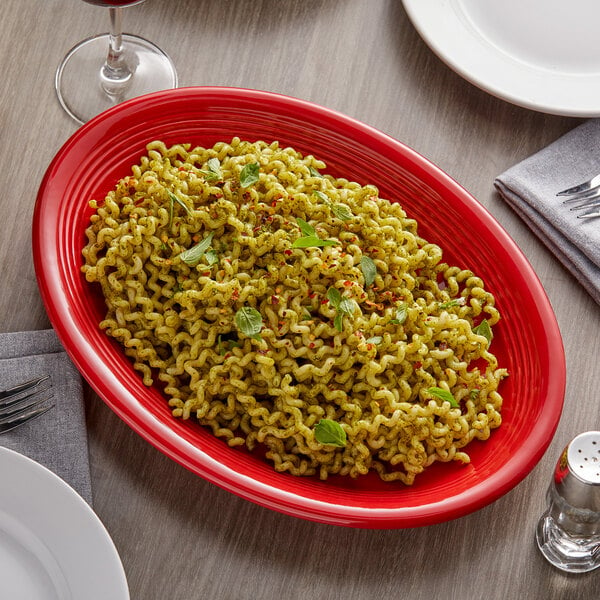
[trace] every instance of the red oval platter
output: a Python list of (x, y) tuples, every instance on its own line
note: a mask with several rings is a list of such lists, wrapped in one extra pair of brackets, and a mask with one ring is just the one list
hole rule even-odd
[[(352, 118), (305, 101), (272, 93), (236, 88), (200, 87), (170, 90), (140, 97), (114, 107), (85, 124), (65, 143), (51, 163), (40, 186), (33, 218), (33, 255), (40, 291), (52, 324), (76, 366), (95, 391), (133, 430), (174, 460), (208, 480), (244, 498), (283, 513), (324, 523), (364, 528), (400, 528), (427, 525), (463, 516), (492, 502), (518, 484), (538, 462), (553, 437), (562, 409), (565, 384), (565, 363), (561, 337), (552, 308), (537, 277), (524, 255), (494, 218), (473, 197), (439, 168), (399, 141)], [(139, 159), (147, 143), (159, 138), (168, 144), (183, 143), (206, 146), (233, 138), (276, 141), (326, 161), (328, 174), (378, 186), (381, 196), (402, 203), (409, 216), (418, 220), (420, 235), (442, 247), (445, 261), (475, 271), (494, 295), (503, 318), (495, 329), (494, 352), (511, 374), (500, 386), (504, 400), (502, 425), (487, 442), (474, 442), (466, 448), (472, 459), (470, 465), (435, 464), (409, 488), (399, 483), (382, 483), (376, 475), (353, 480), (337, 477), (324, 481), (278, 473), (258, 456), (231, 448), (195, 423), (174, 419), (159, 389), (145, 387), (120, 348), (97, 327), (105, 311), (99, 291), (85, 281), (80, 272), (90, 198), (102, 199)]]

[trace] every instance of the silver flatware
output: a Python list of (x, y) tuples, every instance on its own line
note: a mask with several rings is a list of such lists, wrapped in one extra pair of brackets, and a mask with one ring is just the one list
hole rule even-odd
[(7, 432), (43, 414), (55, 406), (50, 402), (52, 397), (51, 385), (47, 385), (50, 377), (46, 375), (34, 379), (0, 392), (0, 434)]
[(557, 193), (557, 196), (565, 197), (564, 204), (570, 204), (570, 211), (579, 211), (578, 218), (592, 218), (600, 216), (600, 174), (580, 184), (569, 188)]

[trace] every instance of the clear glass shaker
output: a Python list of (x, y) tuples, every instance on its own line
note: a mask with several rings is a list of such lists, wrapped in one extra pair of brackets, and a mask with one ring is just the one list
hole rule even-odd
[(590, 571), (600, 566), (600, 431), (590, 431), (576, 436), (564, 450), (557, 463), (553, 479), (547, 491), (548, 508), (537, 523), (536, 538), (539, 549), (548, 561), (561, 570), (572, 573), (581, 573)]

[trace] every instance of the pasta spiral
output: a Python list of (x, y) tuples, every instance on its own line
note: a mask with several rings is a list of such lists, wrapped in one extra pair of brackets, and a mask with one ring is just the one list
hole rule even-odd
[[(356, 477), (375, 470), (383, 480), (413, 484), (415, 477), (435, 461), (470, 461), (463, 448), (473, 439), (485, 440), (501, 424), (499, 384), (507, 374), (490, 351), (491, 332), (500, 317), (492, 295), (473, 272), (443, 263), (442, 249), (418, 236), (416, 220), (408, 218), (400, 204), (380, 198), (377, 188), (326, 175), (324, 162), (275, 143), (234, 140), (206, 148), (150, 142), (145, 155), (101, 202), (94, 201), (82, 268), (87, 281), (101, 286), (108, 312), (99, 326), (120, 343), (148, 386), (158, 381), (176, 418), (194, 418), (231, 446), (263, 447), (275, 470), (325, 479), (332, 474)], [(338, 438), (323, 438), (324, 429)]]

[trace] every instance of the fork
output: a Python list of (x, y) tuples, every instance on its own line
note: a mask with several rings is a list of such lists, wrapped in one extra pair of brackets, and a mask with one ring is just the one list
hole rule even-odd
[(557, 193), (557, 196), (561, 196), (568, 197), (562, 202), (565, 204), (573, 204), (570, 211), (581, 211), (577, 218), (587, 218), (600, 217), (600, 174), (587, 181), (580, 184)]
[(50, 377), (45, 375), (0, 392), (0, 434), (7, 432), (43, 414), (55, 406), (49, 403), (47, 402), (52, 398), (51, 387), (43, 385)]

